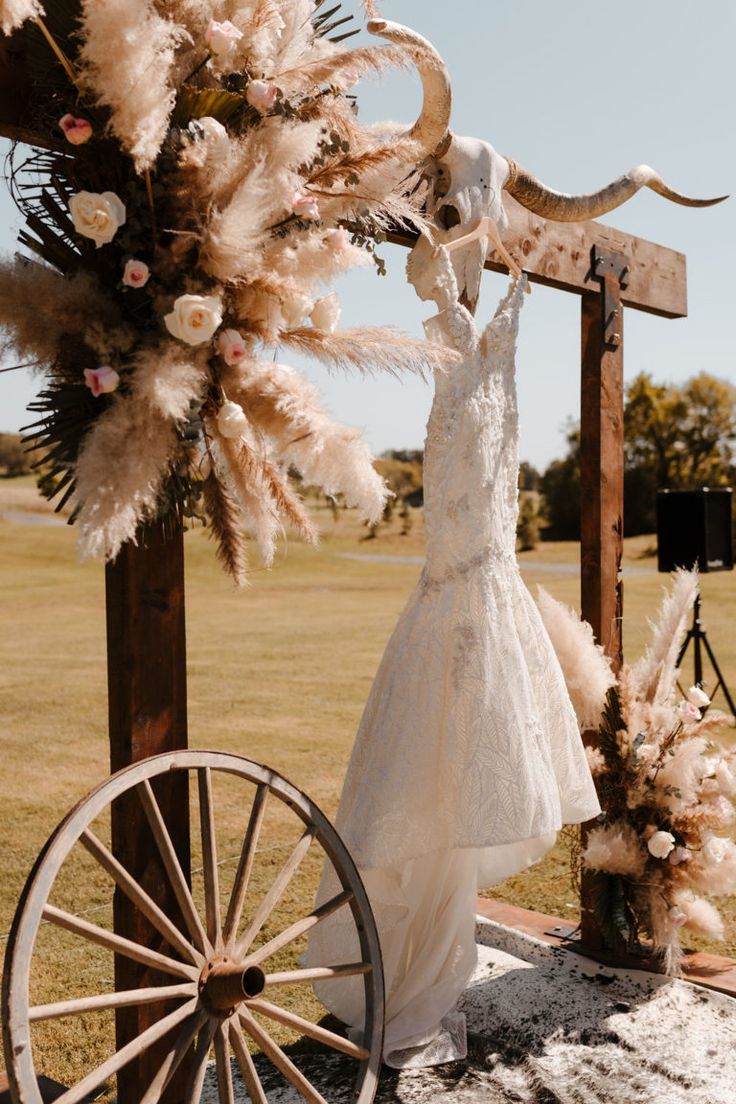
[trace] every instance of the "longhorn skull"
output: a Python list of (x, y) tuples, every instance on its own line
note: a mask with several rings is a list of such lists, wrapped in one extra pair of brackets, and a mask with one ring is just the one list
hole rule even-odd
[[(509, 226), (502, 200), (504, 190), (531, 212), (554, 221), (579, 221), (596, 218), (618, 207), (645, 186), (672, 201), (689, 207), (706, 207), (723, 201), (727, 196), (703, 200), (686, 197), (668, 187), (656, 171), (645, 165), (636, 166), (599, 191), (588, 194), (567, 194), (550, 189), (511, 158), (500, 155), (490, 144), (479, 139), (455, 136), (449, 128), (452, 101), (450, 75), (440, 55), (426, 39), (405, 26), (380, 19), (370, 19), (367, 30), (408, 49), (422, 79), (424, 95), (422, 111), (409, 133), (426, 155), (432, 187), (427, 209), (437, 242), (446, 243), (465, 235), (470, 227), (484, 218), (491, 218), (501, 232)], [(458, 248), (452, 255), (460, 295), (472, 306), (478, 298), (480, 277), (491, 242), (485, 236)], [(415, 250), (412, 269), (417, 276), (424, 261), (430, 258), (433, 244), (422, 235)]]

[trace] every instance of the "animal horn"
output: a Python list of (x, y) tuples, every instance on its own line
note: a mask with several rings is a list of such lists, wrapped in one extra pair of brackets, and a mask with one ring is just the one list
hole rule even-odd
[(367, 24), (368, 31), (407, 49), (422, 79), (424, 98), (421, 114), (409, 132), (409, 137), (418, 143), (427, 156), (440, 156), (446, 151), (450, 138), (449, 126), (452, 101), (450, 75), (443, 60), (437, 51), (427, 39), (405, 26), (382, 19), (370, 19)]
[(588, 194), (567, 194), (550, 189), (525, 169), (508, 157), (509, 175), (504, 187), (521, 205), (536, 214), (554, 221), (571, 222), (595, 218), (620, 206), (643, 187), (647, 187), (673, 202), (690, 207), (706, 207), (719, 203), (729, 197), (723, 196), (711, 199), (696, 199), (685, 196), (669, 188), (658, 174), (650, 166), (640, 165), (630, 170), (599, 191)]

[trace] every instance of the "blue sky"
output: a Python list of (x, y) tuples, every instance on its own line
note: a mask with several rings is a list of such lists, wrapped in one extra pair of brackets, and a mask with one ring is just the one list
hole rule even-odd
[[(431, 39), (445, 58), (453, 78), (453, 131), (482, 138), (515, 158), (553, 187), (569, 191), (594, 190), (637, 162), (653, 165), (674, 188), (699, 197), (736, 192), (736, 145), (734, 141), (736, 6), (729, 0), (703, 0), (697, 5), (675, 0), (618, 0), (614, 6), (575, 0), (555, 4), (539, 0), (453, 0), (385, 0), (383, 15), (411, 25)], [(673, 321), (627, 310), (625, 369), (628, 378), (645, 369), (662, 381), (680, 381), (703, 369), (736, 382), (733, 348), (736, 317), (736, 198), (714, 209), (694, 210), (677, 207), (646, 191), (606, 218), (607, 223), (688, 254), (689, 318)], [(564, 419), (577, 416), (579, 401), (579, 300), (574, 296), (536, 286), (523, 309), (518, 356), (522, 456), (541, 468), (564, 451)], [(420, 447), (431, 400), (431, 386), (418, 380), (334, 375), (301, 363), (340, 420), (363, 427), (373, 450)], [(404, 278), (405, 250), (384, 245), (389, 274), (382, 279), (369, 272), (350, 273), (336, 285), (343, 305), (343, 325), (393, 324), (416, 336), (431, 310), (417, 300)], [(401, 74), (358, 88), (362, 117), (412, 121), (420, 103), (420, 85), (414, 74)], [(24, 408), (39, 386), (25, 371), (0, 374), (0, 430), (16, 430), (26, 419)], [(12, 252), (19, 221), (7, 194), (0, 195), (0, 252)], [(477, 318), (483, 323), (503, 291), (505, 278), (487, 273)], [(345, 8), (357, 10), (357, 0), (347, 0)]]

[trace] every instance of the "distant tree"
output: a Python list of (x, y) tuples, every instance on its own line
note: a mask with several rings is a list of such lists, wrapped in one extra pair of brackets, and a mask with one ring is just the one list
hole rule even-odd
[[(736, 455), (736, 386), (702, 371), (680, 386), (655, 383), (650, 374), (641, 373), (627, 386), (624, 413), (624, 518), (626, 535), (653, 531), (656, 525), (655, 508), (656, 490), (660, 488), (683, 489), (705, 485), (723, 485), (733, 480)], [(570, 426), (567, 437), (568, 449), (566, 457), (551, 463), (540, 480), (552, 539), (579, 539), (580, 470), (579, 465), (579, 428)]]
[(534, 550), (539, 542), (541, 523), (541, 497), (538, 491), (521, 491), (520, 495), (519, 514), (517, 525), (517, 538), (521, 551)]
[(539, 491), (541, 479), (539, 471), (531, 464), (527, 461), (522, 461), (520, 465), (519, 474), (519, 489), (522, 491)]
[(0, 477), (12, 478), (31, 472), (31, 459), (22, 444), (20, 435), (14, 434), (0, 433)]

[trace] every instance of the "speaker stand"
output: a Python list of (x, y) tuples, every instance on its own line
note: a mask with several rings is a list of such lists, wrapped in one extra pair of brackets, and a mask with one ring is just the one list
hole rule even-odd
[(734, 703), (708, 639), (706, 631), (700, 620), (700, 613), (701, 599), (699, 594), (695, 600), (693, 611), (693, 625), (688, 631), (677, 658), (677, 667), (679, 668), (691, 642), (694, 650), (694, 685), (702, 686), (703, 680), (703, 656), (702, 652), (704, 648), (717, 679), (716, 685), (709, 696), (713, 698), (720, 687), (723, 692), (731, 714), (736, 716), (736, 710)]

